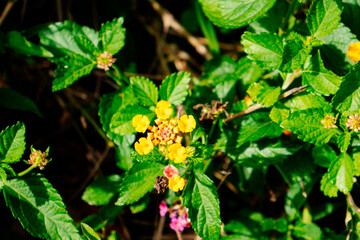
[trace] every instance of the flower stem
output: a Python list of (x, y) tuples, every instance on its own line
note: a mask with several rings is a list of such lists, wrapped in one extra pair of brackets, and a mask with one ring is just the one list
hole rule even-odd
[[(115, 78), (117, 78), (117, 80), (119, 80), (117, 81), (114, 79), (118, 84), (121, 85), (121, 82), (120, 83), (118, 81), (122, 81), (125, 82), (127, 85), (130, 85), (130, 82), (129, 79), (124, 74), (122, 74), (122, 72), (118, 68), (116, 65), (112, 65), (111, 67), (113, 68), (116, 74), (114, 74)], [(107, 72), (110, 72), (110, 71), (107, 71)], [(113, 73), (112, 74), (113, 74)]]
[(23, 171), (17, 174), (18, 177), (24, 176), (25, 175), (31, 171), (33, 169), (37, 167), (38, 166), (32, 165)]

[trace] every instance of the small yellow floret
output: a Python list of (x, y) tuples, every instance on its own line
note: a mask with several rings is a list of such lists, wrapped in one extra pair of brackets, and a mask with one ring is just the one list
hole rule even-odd
[(356, 63), (360, 60), (360, 40), (359, 42), (353, 43), (351, 43), (348, 49), (347, 54), (350, 59)]
[(191, 115), (183, 115), (178, 121), (178, 126), (180, 130), (181, 131), (185, 133), (191, 132), (195, 129), (196, 125), (196, 122), (193, 116)]
[(169, 180), (169, 188), (171, 189), (175, 192), (177, 192), (183, 190), (184, 186), (185, 186), (185, 182), (184, 178), (181, 178), (178, 174), (177, 176), (171, 177)]
[(184, 147), (179, 143), (174, 143), (168, 147), (169, 154), (169, 158), (175, 162), (176, 163), (181, 163), (185, 161), (187, 157), (187, 151), (185, 147)]
[(138, 142), (135, 143), (135, 150), (141, 155), (145, 155), (149, 153), (153, 150), (154, 146), (150, 138), (141, 137)]
[(145, 133), (150, 123), (150, 121), (147, 116), (138, 114), (139, 115), (134, 116), (132, 120), (132, 124), (135, 128), (136, 131), (139, 132)]
[(173, 110), (170, 103), (166, 101), (162, 100), (157, 103), (157, 107), (155, 108), (155, 112), (158, 118), (163, 120), (167, 119), (173, 114)]

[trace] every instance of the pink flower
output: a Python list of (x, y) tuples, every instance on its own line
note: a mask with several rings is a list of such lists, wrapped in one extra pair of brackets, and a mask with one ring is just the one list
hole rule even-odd
[(173, 229), (175, 231), (183, 231), (186, 226), (187, 228), (187, 222), (180, 218), (173, 218), (171, 219), (170, 228)]
[(179, 175), (179, 172), (177, 168), (172, 165), (168, 165), (170, 166), (166, 166), (164, 171), (164, 175), (168, 178), (169, 178)]
[(160, 214), (161, 216), (165, 216), (168, 211), (168, 209), (167, 205), (165, 201), (161, 201), (160, 205), (159, 206)]

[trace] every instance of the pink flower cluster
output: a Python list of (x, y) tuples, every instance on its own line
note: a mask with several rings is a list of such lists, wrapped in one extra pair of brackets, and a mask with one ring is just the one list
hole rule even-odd
[(168, 208), (165, 201), (162, 201), (159, 206), (160, 214), (161, 216), (165, 216), (168, 211), (170, 213), (171, 223), (169, 224), (170, 228), (174, 230), (175, 231), (183, 231), (186, 226), (187, 228), (191, 226), (190, 220), (187, 213), (189, 211), (181, 204), (176, 204), (174, 205), (170, 208)]

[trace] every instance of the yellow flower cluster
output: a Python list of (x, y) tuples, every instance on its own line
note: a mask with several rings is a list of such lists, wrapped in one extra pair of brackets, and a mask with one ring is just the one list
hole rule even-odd
[(360, 117), (358, 113), (357, 113), (353, 115), (350, 115), (347, 121), (346, 126), (347, 127), (351, 129), (355, 132), (358, 132), (360, 129)]
[(169, 102), (161, 100), (157, 104), (155, 111), (157, 118), (155, 121), (156, 126), (150, 126), (150, 121), (145, 115), (136, 115), (132, 120), (132, 124), (135, 128), (136, 131), (144, 133), (148, 129), (147, 137), (140, 138), (138, 142), (135, 143), (135, 150), (141, 155), (150, 153), (155, 146), (159, 146), (159, 150), (163, 152), (168, 158), (176, 163), (183, 163), (188, 156), (186, 148), (181, 145), (182, 138), (179, 134), (180, 132), (185, 133), (192, 132), (196, 126), (196, 121), (192, 115), (184, 115), (178, 120), (171, 118), (173, 111), (171, 104)]
[(169, 188), (173, 190), (175, 192), (177, 192), (183, 190), (183, 189), (185, 185), (185, 179), (180, 177), (181, 176), (177, 175), (173, 177), (170, 177), (169, 182)]
[(350, 59), (356, 63), (359, 62), (360, 58), (360, 40), (359, 42), (353, 43), (351, 43), (348, 49), (347, 54)]
[(335, 126), (337, 118), (329, 114), (327, 115), (326, 115), (324, 119), (321, 120), (321, 122), (325, 129), (330, 128), (336, 128), (336, 124)]

